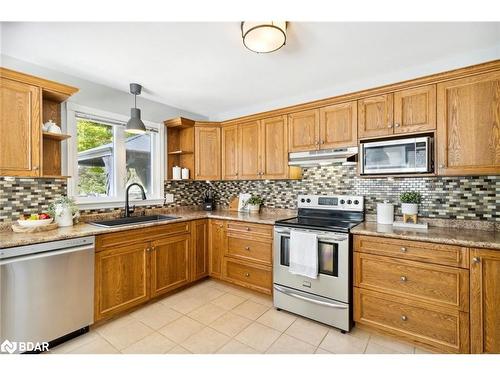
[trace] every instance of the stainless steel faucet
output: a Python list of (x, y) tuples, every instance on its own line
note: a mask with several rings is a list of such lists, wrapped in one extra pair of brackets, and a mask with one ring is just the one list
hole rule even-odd
[(126, 194), (125, 207), (125, 217), (129, 217), (135, 210), (135, 204), (131, 209), (129, 206), (129, 191), (132, 186), (137, 186), (140, 188), (142, 195), (142, 199), (145, 200), (147, 199), (146, 196), (143, 186), (137, 183), (131, 183), (126, 189), (125, 196)]

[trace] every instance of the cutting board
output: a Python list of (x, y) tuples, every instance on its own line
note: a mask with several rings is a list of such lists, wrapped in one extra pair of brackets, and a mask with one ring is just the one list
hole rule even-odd
[(236, 196), (232, 198), (231, 199), (229, 203), (229, 211), (238, 211), (239, 202), (239, 198), (240, 197)]

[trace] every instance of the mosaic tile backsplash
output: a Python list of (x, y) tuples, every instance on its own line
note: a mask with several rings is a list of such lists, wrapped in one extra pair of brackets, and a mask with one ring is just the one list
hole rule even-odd
[[(174, 194), (174, 203), (164, 205), (172, 207), (197, 205), (202, 203), (202, 194), (209, 186), (214, 190), (217, 204), (223, 206), (228, 205), (230, 199), (241, 192), (246, 192), (261, 195), (265, 201), (264, 206), (272, 208), (296, 208), (297, 194), (344, 194), (363, 195), (365, 199), (365, 209), (367, 214), (376, 214), (376, 203), (387, 200), (398, 205), (400, 193), (409, 190), (419, 191), (423, 196), (419, 209), (420, 216), (434, 218), (479, 220), (500, 222), (500, 176), (444, 177), (409, 178), (357, 178), (355, 166), (330, 166), (304, 169), (302, 180), (286, 181), (216, 181), (208, 183), (201, 181), (170, 181), (165, 183), (165, 193)], [(21, 212), (40, 211), (46, 209), (51, 200), (66, 193), (66, 180), (8, 178), (0, 177), (0, 222), (15, 220)], [(120, 209), (85, 210), (84, 214), (115, 211)], [(400, 214), (398, 206), (396, 214)]]

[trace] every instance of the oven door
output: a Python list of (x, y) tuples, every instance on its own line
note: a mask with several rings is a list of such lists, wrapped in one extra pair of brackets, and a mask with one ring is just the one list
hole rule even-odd
[(302, 229), (305, 231), (316, 233), (318, 237), (318, 247), (319, 271), (318, 278), (314, 279), (290, 273), (289, 268), (290, 229), (285, 227), (275, 227), (275, 231), (273, 251), (273, 275), (274, 283), (287, 287), (296, 289), (328, 298), (347, 303), (349, 302), (349, 239), (348, 234), (308, 230)]

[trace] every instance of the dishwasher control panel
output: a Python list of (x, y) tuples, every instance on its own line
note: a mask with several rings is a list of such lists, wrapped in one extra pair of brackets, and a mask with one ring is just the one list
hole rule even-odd
[(0, 249), (0, 260), (26, 255), (46, 252), (51, 251), (66, 250), (74, 248), (87, 247), (95, 247), (95, 236), (86, 236), (72, 239), (68, 239), (42, 243), (20, 246), (8, 248)]

